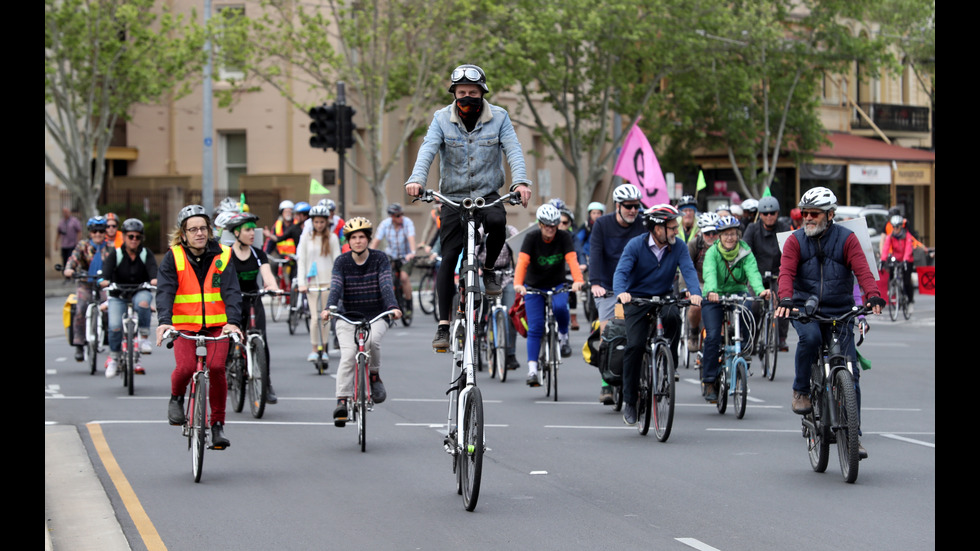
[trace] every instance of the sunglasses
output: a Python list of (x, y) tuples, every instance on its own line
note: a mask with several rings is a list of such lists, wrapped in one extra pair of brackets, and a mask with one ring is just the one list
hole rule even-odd
[(803, 218), (819, 218), (820, 215), (823, 214), (823, 211), (802, 211), (801, 214)]
[(94, 234), (105, 233), (105, 229), (93, 229), (88, 231), (91, 231), (89, 232)]
[(766, 212), (764, 213), (760, 213), (761, 216), (774, 216), (778, 214), (778, 212)]
[(127, 239), (139, 241), (143, 239), (143, 235), (133, 234), (131, 235), (126, 235)]
[(622, 202), (621, 207), (630, 210), (637, 210), (641, 207), (640, 206), (639, 204), (627, 204), (623, 203)]
[(107, 228), (116, 228), (119, 226), (115, 225), (107, 225)]
[(470, 81), (476, 82), (480, 81), (482, 76), (477, 69), (471, 67), (469, 68), (458, 68), (453, 71), (451, 77), (452, 82), (457, 82), (465, 78)]

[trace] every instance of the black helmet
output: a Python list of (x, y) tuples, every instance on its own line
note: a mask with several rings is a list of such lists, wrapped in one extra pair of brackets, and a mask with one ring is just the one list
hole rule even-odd
[(387, 213), (390, 215), (400, 214), (403, 213), (403, 208), (398, 202), (390, 204), (387, 209)]
[(124, 221), (121, 226), (121, 229), (124, 234), (129, 232), (144, 233), (144, 225), (139, 219), (133, 218), (129, 218)]
[(489, 90), (486, 84), (486, 79), (485, 72), (478, 66), (470, 64), (463, 64), (454, 69), (451, 75), (451, 83), (448, 89), (449, 93), (454, 93), (456, 84), (463, 83), (475, 84), (481, 87), (484, 93), (488, 93)]

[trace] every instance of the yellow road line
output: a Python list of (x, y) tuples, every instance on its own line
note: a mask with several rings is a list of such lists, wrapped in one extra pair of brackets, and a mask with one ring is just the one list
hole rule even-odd
[(144, 543), (149, 551), (163, 551), (167, 549), (132, 488), (115, 459), (105, 439), (100, 424), (88, 423), (87, 427), (96, 450), (106, 470), (137, 529), (141, 536)]

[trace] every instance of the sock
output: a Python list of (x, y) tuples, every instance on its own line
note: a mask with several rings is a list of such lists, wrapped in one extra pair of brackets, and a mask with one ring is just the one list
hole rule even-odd
[(536, 361), (529, 361), (528, 364), (529, 371), (529, 375), (536, 373), (537, 371), (538, 362)]

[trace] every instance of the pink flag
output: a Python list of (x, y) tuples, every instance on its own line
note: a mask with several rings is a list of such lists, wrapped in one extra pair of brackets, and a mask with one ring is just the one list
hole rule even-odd
[(621, 176), (639, 189), (642, 197), (642, 203), (646, 206), (669, 202), (667, 187), (660, 165), (648, 140), (638, 125), (634, 124), (626, 138), (613, 172), (614, 175)]

